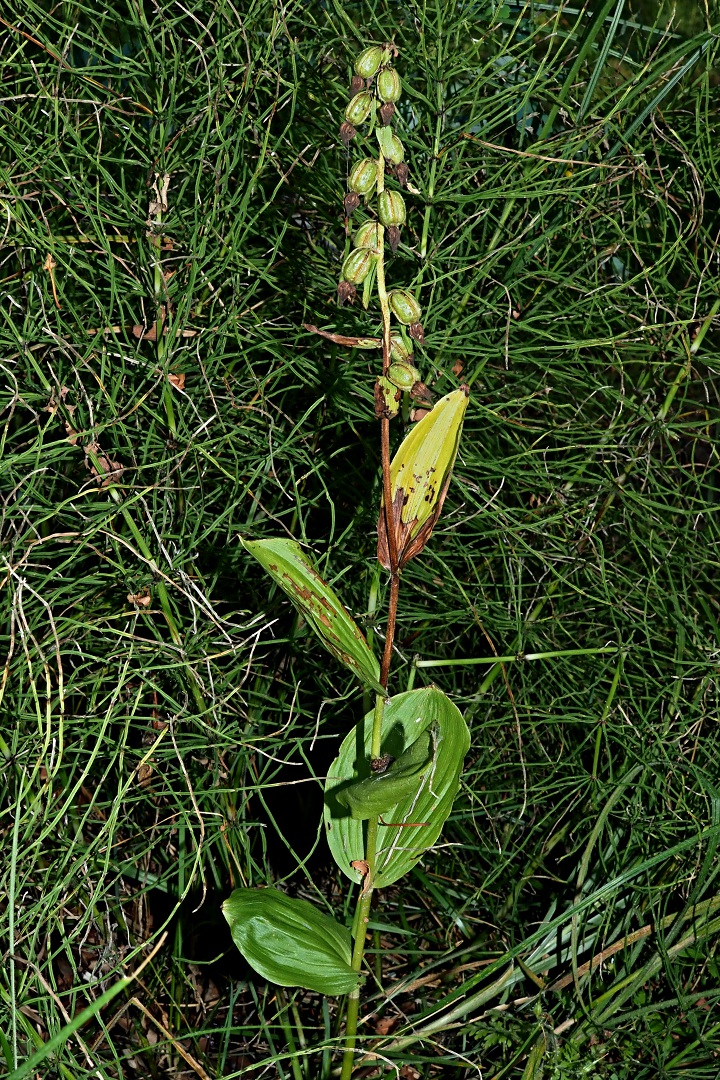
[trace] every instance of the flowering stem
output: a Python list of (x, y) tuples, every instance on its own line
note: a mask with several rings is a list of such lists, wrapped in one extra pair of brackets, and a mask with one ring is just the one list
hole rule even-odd
[[(389, 418), (381, 418), (381, 446), (383, 499), (391, 574), (388, 616), (380, 679), (381, 685), (387, 689), (394, 639), (400, 578), (396, 537), (393, 525), (393, 504), (391, 494)], [(356, 932), (351, 967), (359, 972), (362, 966), (371, 907), (375, 873), (379, 818), (368, 819), (365, 849), (367, 868), (356, 911)], [(387, 372), (391, 358), (391, 316), (385, 281), (384, 240), (385, 228), (378, 224), (378, 255), (376, 267), (376, 280), (382, 320), (383, 374)], [(348, 995), (345, 1043), (340, 1080), (351, 1080), (356, 1043), (360, 988)], [(376, 699), (371, 740), (371, 758), (380, 757), (385, 695), (377, 694)], [(377, 179), (378, 196), (384, 189), (384, 158), (381, 151), (378, 158)]]

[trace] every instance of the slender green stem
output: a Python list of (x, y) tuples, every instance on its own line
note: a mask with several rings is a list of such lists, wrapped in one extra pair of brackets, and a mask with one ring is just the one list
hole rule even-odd
[(415, 660), (413, 665), (417, 668), (484, 665), (494, 665), (504, 663), (531, 661), (617, 652), (617, 646), (610, 645), (604, 647), (582, 648), (531, 653), (516, 653), (511, 655), (449, 660)]
[(19, 841), (20, 817), (22, 802), (22, 790), (18, 795), (12, 835), (9, 883), (8, 931), (9, 939), (9, 971), (12, 1060), (13, 1069), (17, 1069), (18, 1065), (17, 1006), (16, 999), (15, 942), (15, 923), (16, 879)]
[[(618, 661), (606, 702), (601, 716), (598, 722), (597, 728), (591, 777), (593, 781), (597, 781), (598, 777), (598, 769), (602, 736), (606, 721), (616, 695), (622, 673), (623, 665), (625, 654), (621, 652), (619, 656)], [(597, 788), (594, 794), (595, 800), (597, 797)]]

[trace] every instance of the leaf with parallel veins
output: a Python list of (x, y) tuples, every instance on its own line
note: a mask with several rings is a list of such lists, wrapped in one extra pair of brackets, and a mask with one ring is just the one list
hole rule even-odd
[(254, 556), (289, 597), (328, 650), (357, 676), (360, 681), (378, 693), (386, 693), (379, 681), (380, 670), (378, 662), (370, 649), (364, 636), (333, 590), (320, 576), (309, 558), (294, 540), (281, 539), (242, 541), (247, 551)]

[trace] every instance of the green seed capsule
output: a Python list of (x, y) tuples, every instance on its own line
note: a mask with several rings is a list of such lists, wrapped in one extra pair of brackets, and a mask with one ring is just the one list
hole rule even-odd
[(367, 195), (374, 189), (377, 179), (377, 162), (372, 159), (362, 159), (354, 164), (351, 170), (348, 183), (349, 190), (355, 192), (359, 195)]
[(390, 339), (391, 347), (391, 356), (393, 360), (402, 363), (408, 362), (413, 355), (411, 349), (407, 347), (401, 335), (399, 334), (392, 334)]
[(376, 135), (384, 158), (392, 165), (399, 165), (404, 159), (404, 147), (402, 142), (393, 132), (390, 127), (381, 126), (376, 129)]
[(394, 191), (384, 190), (378, 195), (378, 214), (381, 224), (387, 227), (403, 225), (406, 219), (406, 210), (404, 201), (402, 197), (399, 193)]
[(381, 46), (371, 46), (367, 48), (356, 58), (354, 66), (356, 74), (365, 79), (370, 79), (374, 77), (383, 62), (385, 51)]
[(419, 322), (422, 313), (422, 309), (413, 296), (404, 290), (392, 290), (388, 295), (389, 304), (391, 309), (399, 321), (407, 326)]
[(367, 221), (361, 225), (355, 233), (353, 240), (355, 248), (366, 249), (377, 249), (379, 245), (378, 227), (376, 223), (371, 221)]
[(384, 102), (397, 102), (401, 96), (402, 91), (400, 78), (396, 70), (391, 67), (386, 67), (380, 73), (377, 79), (377, 92), (380, 99)]
[(412, 364), (402, 363), (392, 363), (387, 370), (387, 377), (393, 385), (404, 391), (410, 391), (416, 383), (420, 381), (420, 373)]
[(342, 271), (342, 277), (345, 281), (355, 285), (363, 282), (374, 264), (376, 257), (374, 253), (367, 249), (356, 249), (348, 255), (343, 264)]
[(358, 126), (365, 122), (370, 112), (373, 100), (372, 94), (368, 92), (362, 92), (355, 95), (347, 105), (345, 111), (345, 120), (353, 126)]

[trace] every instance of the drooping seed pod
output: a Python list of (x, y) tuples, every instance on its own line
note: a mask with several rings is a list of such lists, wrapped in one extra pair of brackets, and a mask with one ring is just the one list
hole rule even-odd
[(356, 58), (354, 66), (356, 74), (364, 79), (370, 79), (374, 77), (382, 64), (387, 58), (386, 51), (380, 46), (375, 45), (367, 48)]
[(355, 301), (357, 293), (355, 287), (349, 282), (342, 280), (339, 284), (337, 289), (338, 295), (338, 302), (341, 307), (346, 303), (352, 303)]
[(402, 91), (400, 78), (395, 68), (388, 66), (381, 71), (377, 79), (377, 92), (381, 101), (388, 103), (395, 103), (400, 99)]
[(406, 362), (395, 362), (389, 366), (386, 374), (390, 382), (395, 386), (404, 391), (411, 391), (415, 384), (419, 382), (421, 378), (420, 373), (415, 366)]
[(390, 124), (395, 112), (395, 105), (391, 102), (386, 102), (380, 107), (379, 112), (381, 123), (386, 126)]
[(375, 186), (377, 181), (377, 162), (369, 158), (365, 158), (355, 163), (351, 169), (348, 184), (349, 190), (364, 196), (369, 194)]
[(348, 146), (357, 133), (353, 125), (345, 121), (340, 125), (339, 135), (341, 140), (345, 146)]
[(406, 209), (404, 201), (401, 195), (395, 191), (391, 191), (386, 189), (379, 194), (378, 199), (378, 216), (381, 224), (387, 227), (394, 226), (399, 226), (405, 223), (406, 217)]
[(356, 248), (378, 249), (379, 245), (378, 224), (372, 221), (366, 221), (356, 231), (353, 238), (353, 243)]
[(354, 192), (350, 192), (345, 195), (343, 203), (346, 217), (350, 217), (360, 204), (360, 198), (358, 194)]
[(402, 142), (393, 132), (390, 128), (384, 127), (380, 127), (376, 129), (376, 134), (380, 148), (386, 161), (393, 165), (399, 165), (404, 159), (404, 147)]
[(381, 506), (378, 524), (378, 558), (383, 567), (393, 572), (402, 568), (423, 550), (440, 515), (450, 482), (469, 396), (469, 387), (463, 385), (440, 400), (411, 430), (403, 441), (391, 463), (390, 478), (393, 511), (392, 520), (399, 567), (391, 568), (385, 511)]
[(401, 334), (391, 334), (390, 342), (391, 350), (391, 358), (397, 362), (406, 363), (411, 363), (413, 356), (411, 350), (407, 347)]
[(351, 80), (350, 87), (350, 95), (353, 97), (365, 89), (365, 80), (360, 75), (354, 74)]
[(392, 253), (395, 254), (399, 245), (400, 239), (400, 229), (396, 226), (390, 226), (387, 230), (388, 239)]
[(402, 163), (397, 166), (395, 171), (395, 175), (401, 187), (405, 188), (408, 182), (409, 170), (406, 164)]
[(366, 91), (355, 95), (347, 105), (345, 111), (345, 118), (347, 122), (354, 126), (358, 126), (364, 123), (367, 119), (370, 113), (373, 101), (373, 95)]
[(422, 324), (418, 321), (409, 326), (409, 336), (420, 344), (424, 344), (424, 330)]
[(400, 322), (409, 326), (419, 322), (422, 312), (421, 307), (412, 295), (404, 290), (392, 290), (388, 295), (389, 304), (392, 311)]
[(364, 248), (354, 250), (348, 255), (343, 264), (342, 269), (342, 277), (344, 281), (349, 282), (354, 285), (360, 284), (364, 281), (375, 262), (376, 256), (373, 252)]

